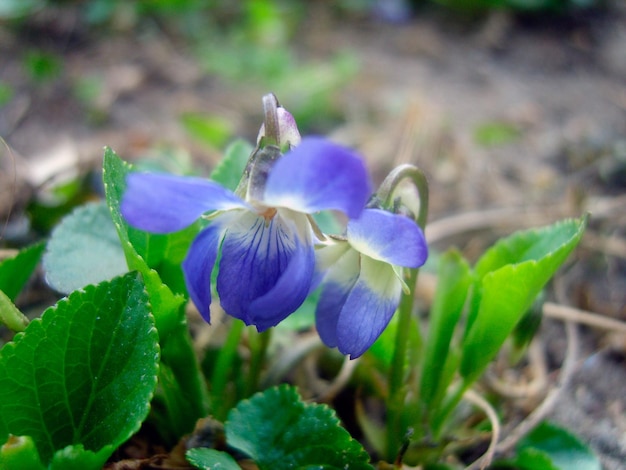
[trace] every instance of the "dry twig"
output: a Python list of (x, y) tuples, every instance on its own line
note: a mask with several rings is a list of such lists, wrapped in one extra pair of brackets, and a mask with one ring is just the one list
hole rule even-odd
[(516, 445), (518, 441), (540, 422), (554, 407), (563, 390), (569, 385), (576, 367), (579, 347), (579, 342), (577, 329), (577, 325), (570, 321), (566, 321), (565, 326), (567, 341), (567, 345), (566, 356), (562, 365), (559, 383), (549, 391), (542, 403), (530, 414), (513, 429), (504, 440), (497, 445), (496, 450), (497, 453), (505, 453), (509, 451)]
[(467, 466), (465, 470), (484, 469), (492, 463), (500, 436), (501, 428), (499, 420), (496, 412), (489, 402), (486, 401), (482, 396), (470, 389), (464, 393), (464, 398), (471, 403), (484, 411), (491, 424), (492, 430), (490, 444), (484, 455), (468, 466)]

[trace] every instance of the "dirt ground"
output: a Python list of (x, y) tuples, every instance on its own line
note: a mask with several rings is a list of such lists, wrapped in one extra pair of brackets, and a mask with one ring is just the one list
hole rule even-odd
[[(590, 212), (590, 225), (580, 249), (561, 273), (549, 295), (553, 302), (590, 311), (601, 317), (626, 323), (626, 4), (616, 0), (605, 10), (557, 19), (520, 18), (500, 12), (475, 21), (453, 18), (441, 11), (422, 11), (408, 23), (392, 24), (362, 17), (342, 21), (316, 2), (297, 36), (297, 51), (303, 59), (327, 60), (338, 50), (349, 50), (359, 60), (359, 73), (335, 98), (346, 115), (331, 137), (358, 148), (366, 157), (378, 181), (393, 165), (407, 160), (425, 168), (431, 183), (431, 224), (426, 233), (436, 249), (456, 244), (473, 258), (497, 235)], [(19, 35), (0, 23), (0, 80), (13, 86), (14, 96), (0, 111), (0, 135), (7, 142), (0, 161), (0, 212), (5, 238), (18, 237), (25, 227), (19, 213), (39, 185), (58, 174), (99, 167), (103, 146), (112, 146), (123, 158), (132, 159), (146, 154), (159, 144), (187, 150), (200, 167), (211, 168), (219, 154), (192, 141), (182, 128), (179, 115), (192, 111), (225, 116), (240, 136), (254, 139), (261, 114), (261, 96), (271, 90), (281, 99), (281, 89), (261, 89), (253, 83), (230, 83), (205, 73), (189, 51), (166, 35), (146, 38), (128, 32), (103, 40), (79, 27), (72, 16), (53, 18), (31, 34)], [(601, 325), (578, 324), (567, 333), (562, 319), (546, 318), (539, 340), (547, 353), (548, 385), (541, 397), (563, 385), (548, 417), (571, 428), (598, 452), (606, 469), (626, 469), (626, 336)], [(64, 79), (35, 86), (24, 75), (21, 58), (25, 49), (45, 46), (63, 52)], [(67, 83), (79, 76), (101, 76), (104, 85), (96, 102), (107, 118), (95, 124)], [(514, 135), (499, 142), (481, 143), (477, 132), (488, 127), (512, 129)], [(561, 361), (571, 366), (563, 384)]]

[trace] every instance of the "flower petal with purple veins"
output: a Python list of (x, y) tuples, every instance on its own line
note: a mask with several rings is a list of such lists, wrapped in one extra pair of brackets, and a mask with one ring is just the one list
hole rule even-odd
[(407, 267), (416, 268), (424, 264), (428, 255), (427, 244), (423, 233), (419, 226), (412, 220), (405, 216), (376, 209), (366, 209), (358, 219), (353, 219), (348, 223), (347, 234), (349, 243), (358, 251), (374, 259), (395, 265)]
[(133, 226), (142, 230), (157, 233), (168, 233), (180, 230), (194, 223), (200, 216), (209, 211), (239, 208), (249, 208), (248, 204), (229, 190), (216, 183), (204, 179), (153, 173), (130, 173), (126, 179), (127, 187), (121, 202), (121, 212), (124, 218)]
[(277, 161), (268, 178), (263, 200), (264, 204), (275, 207), (283, 207), (310, 214), (322, 210), (340, 210), (352, 218), (359, 217), (371, 193), (371, 187), (364, 163), (360, 156), (350, 149), (333, 143), (323, 138), (310, 137), (303, 139), (300, 145)]
[(377, 339), (389, 323), (400, 301), (402, 287), (389, 264), (362, 255), (361, 260), (361, 273), (344, 304), (337, 323), (337, 345), (340, 352), (347, 355), (354, 359), (362, 355)]
[(254, 325), (261, 331), (276, 324), (298, 308), (308, 295), (314, 269), (314, 252), (311, 240), (311, 234), (302, 228), (306, 222), (306, 216), (302, 214), (294, 214), (295, 220), (283, 217), (279, 212), (269, 220), (252, 212), (243, 212), (238, 218), (229, 222), (222, 244), (217, 285), (221, 305), (226, 313), (242, 320), (249, 325)]

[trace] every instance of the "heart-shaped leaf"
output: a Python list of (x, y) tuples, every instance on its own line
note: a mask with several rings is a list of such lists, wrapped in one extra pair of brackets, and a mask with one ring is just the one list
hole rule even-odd
[(361, 445), (341, 426), (334, 412), (326, 405), (304, 403), (294, 388), (287, 386), (278, 386), (256, 394), (251, 399), (243, 401), (229, 413), (225, 427), (228, 444), (250, 456), (257, 464), (261, 470), (281, 468), (294, 468), (339, 469), (354, 470), (361, 469), (374, 470), (368, 462), (369, 457)]
[[(125, 276), (77, 291), (44, 312), (41, 318), (31, 322), (26, 329), (0, 350), (0, 439), (4, 443), (10, 435), (32, 436), (43, 462), (49, 462), (56, 452), (72, 445), (97, 453), (108, 446), (110, 452), (135, 433), (146, 416), (156, 383), (159, 351), (158, 339), (143, 282), (138, 274), (130, 273)], [(108, 455), (99, 454), (102, 465)]]
[(46, 279), (51, 286), (58, 291), (66, 294), (89, 284), (96, 284), (122, 274), (128, 271), (124, 254), (107, 206), (102, 202), (87, 204), (76, 209), (59, 223), (52, 232), (50, 240), (43, 258), (43, 265), (46, 272)]

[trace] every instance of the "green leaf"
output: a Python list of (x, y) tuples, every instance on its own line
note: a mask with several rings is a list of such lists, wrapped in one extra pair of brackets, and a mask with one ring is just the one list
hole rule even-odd
[(475, 268), (477, 280), (471, 304), (466, 333), (463, 343), (460, 371), (467, 385), (475, 381), (496, 354), (541, 290), (565, 260), (581, 239), (586, 225), (586, 218), (563, 221), (541, 229), (519, 232), (498, 242), (481, 257)]
[(101, 469), (103, 464), (115, 450), (116, 446), (110, 445), (103, 447), (100, 451), (96, 452), (85, 450), (84, 445), (71, 445), (60, 450), (55, 453), (47, 470), (97, 470)]
[(38, 451), (32, 438), (28, 436), (15, 436), (11, 435), (0, 449), (0, 470), (26, 469), (31, 470), (43, 470), (45, 468), (41, 462)]
[(246, 167), (247, 163), (254, 148), (249, 142), (239, 139), (230, 144), (226, 150), (222, 159), (212, 172), (210, 176), (210, 179), (235, 192)]
[(5, 441), (10, 434), (32, 436), (43, 461), (48, 462), (56, 452), (70, 445), (82, 445), (87, 450), (98, 453), (108, 446), (107, 454), (99, 454), (101, 466), (112, 451), (136, 432), (149, 411), (149, 402), (156, 384), (159, 351), (158, 339), (143, 282), (137, 273), (130, 273), (125, 276), (77, 291), (44, 312), (41, 318), (31, 322), (26, 329), (0, 350), (0, 430), (0, 441)]
[[(122, 161), (111, 149), (107, 148), (104, 155), (103, 174), (107, 202), (125, 254), (129, 269), (139, 271), (144, 278), (160, 339), (162, 365), (159, 371), (159, 387), (153, 403), (153, 411), (158, 420), (169, 424), (159, 429), (165, 439), (173, 444), (184, 434), (190, 432), (198, 419), (206, 415), (208, 411), (208, 399), (206, 389), (187, 326), (184, 309), (185, 301), (184, 296), (174, 294), (167, 285), (163, 283), (158, 273), (149, 266), (133, 244), (133, 240), (152, 236), (140, 231), (130, 228), (121, 215), (120, 205), (126, 185), (126, 176), (131, 170), (130, 165)], [(174, 387), (180, 393), (168, 393)], [(164, 384), (172, 385), (167, 391)], [(148, 256), (149, 251), (143, 251)]]
[(38, 263), (45, 248), (45, 242), (40, 242), (19, 251), (17, 255), (11, 258), (8, 258), (0, 262), (0, 290), (4, 292), (9, 299), (14, 302), (26, 283), (33, 273)]
[(541, 459), (536, 451), (540, 451), (550, 458), (553, 468), (545, 467), (546, 469), (569, 470), (601, 470), (601, 464), (595, 454), (575, 436), (566, 430), (550, 423), (544, 422), (540, 424), (523, 439), (519, 443), (517, 447), (519, 455), (515, 463), (521, 462), (524, 466), (520, 465), (523, 470), (544, 470), (541, 466), (528, 466), (529, 462), (533, 465)]
[(441, 396), (441, 380), (444, 376), (441, 372), (446, 369), (450, 346), (453, 335), (464, 308), (467, 296), (472, 280), (472, 275), (469, 265), (458, 251), (453, 250), (442, 255), (439, 262), (437, 287), (433, 304), (430, 312), (428, 332), (423, 361), (423, 370), (421, 380), (421, 399), (427, 408), (431, 408), (436, 400), (437, 395)]
[(241, 470), (241, 468), (236, 462), (234, 458), (227, 453), (207, 448), (192, 448), (186, 452), (186, 457), (189, 462), (197, 468), (204, 470)]
[(11, 330), (15, 332), (23, 331), (26, 327), (28, 323), (28, 319), (13, 303), (5, 294), (4, 292), (0, 290), (0, 324), (4, 324)]
[(369, 457), (360, 444), (341, 426), (334, 412), (327, 405), (309, 404), (304, 403), (294, 388), (287, 386), (280, 386), (256, 394), (251, 399), (240, 402), (229, 414), (225, 427), (228, 444), (250, 456), (257, 464), (261, 470), (281, 468), (360, 469), (374, 469), (368, 463)]
[(77, 208), (57, 225), (53, 231), (43, 258), (43, 265), (48, 283), (57, 291), (67, 294), (89, 284), (97, 284), (103, 281), (111, 279), (128, 271), (124, 255), (115, 227), (112, 222), (109, 210), (104, 202), (94, 202)]
[(562, 470), (555, 466), (550, 457), (547, 453), (538, 449), (529, 447), (521, 450), (518, 454), (515, 459), (506, 461), (504, 461), (516, 470)]

